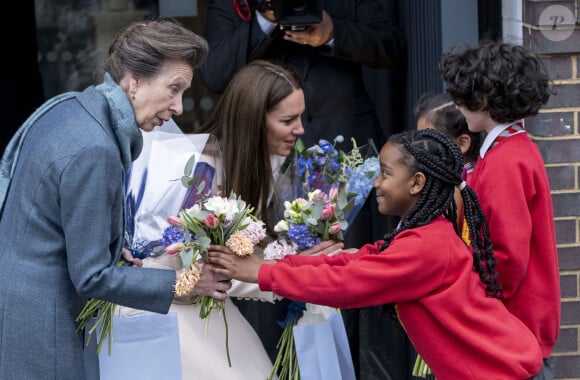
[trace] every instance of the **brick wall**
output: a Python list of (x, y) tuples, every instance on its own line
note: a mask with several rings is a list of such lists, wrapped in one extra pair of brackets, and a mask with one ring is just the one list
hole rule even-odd
[(526, 120), (526, 128), (539, 147), (544, 158), (552, 190), (560, 268), (562, 309), (560, 335), (552, 357), (557, 379), (580, 379), (580, 123), (580, 27), (578, 23), (579, 0), (565, 1), (542, 1), (524, 0), (523, 5), (523, 41), (525, 46), (543, 57), (554, 80), (554, 93), (545, 107), (537, 116)]

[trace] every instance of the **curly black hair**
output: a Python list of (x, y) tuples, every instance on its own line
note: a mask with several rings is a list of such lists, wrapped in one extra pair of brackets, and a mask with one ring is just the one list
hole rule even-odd
[[(452, 222), (457, 235), (461, 237), (457, 222), (457, 208), (454, 197), (455, 187), (459, 187), (464, 204), (464, 214), (469, 230), (469, 234), (473, 251), (473, 258), (474, 268), (485, 285), (487, 297), (503, 298), (503, 291), (495, 269), (496, 263), (494, 256), (487, 222), (474, 190), (463, 182), (461, 175), (463, 166), (463, 157), (458, 146), (448, 135), (435, 129), (427, 129), (421, 131), (405, 132), (391, 136), (389, 141), (396, 144), (402, 155), (401, 162), (407, 166), (411, 174), (421, 172), (426, 176), (426, 182), (417, 201), (405, 216), (401, 220), (397, 229), (385, 235), (385, 240), (380, 248), (380, 252), (387, 248), (395, 236), (402, 231), (427, 224), (440, 215), (442, 215)], [(391, 303), (387, 308), (390, 316), (394, 316), (394, 308)]]
[(446, 85), (446, 91), (457, 105), (463, 106), (472, 111), (485, 110), (489, 111), (491, 118), (498, 123), (506, 123), (537, 114), (539, 110), (548, 100), (551, 94), (550, 79), (543, 61), (537, 56), (521, 46), (498, 42), (487, 42), (476, 48), (461, 48), (455, 49), (443, 55), (439, 62), (439, 72)]

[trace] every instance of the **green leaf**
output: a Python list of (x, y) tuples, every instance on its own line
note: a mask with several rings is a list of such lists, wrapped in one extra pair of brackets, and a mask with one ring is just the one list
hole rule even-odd
[[(223, 237), (223, 242), (226, 242), (229, 238), (232, 233), (240, 229), (240, 225), (245, 218), (250, 214), (253, 209), (254, 208), (246, 208), (246, 209), (236, 215), (236, 217), (232, 222), (231, 226), (228, 230)], [(218, 243), (222, 243), (220, 242), (215, 242)]]
[(323, 202), (317, 202), (312, 209), (312, 211), (310, 215), (312, 218), (319, 219), (321, 218), (324, 207), (324, 206)]
[(207, 261), (208, 246), (211, 244), (211, 240), (209, 237), (205, 236), (198, 236), (198, 242), (200, 246), (200, 252), (204, 261)]
[(195, 256), (196, 256), (194, 251), (195, 250), (191, 248), (181, 252), (181, 257), (184, 268), (190, 268)]
[(305, 218), (304, 221), (305, 224), (311, 226), (315, 226), (319, 223), (318, 222), (319, 219), (312, 216), (309, 216)]
[(192, 173), (195, 165), (196, 159), (195, 154), (193, 154), (188, 160), (185, 166), (184, 171), (184, 175), (186, 176), (190, 176)]
[(302, 154), (306, 149), (306, 148), (303, 142), (300, 138), (297, 138), (295, 144), (295, 149), (298, 154)]
[(342, 209), (344, 212), (349, 211), (353, 209), (355, 205), (355, 200), (353, 199), (349, 201), (348, 202), (348, 203), (342, 207)]
[(181, 178), (181, 182), (184, 187), (189, 187), (190, 185), (191, 177), (187, 176), (182, 176)]
[(323, 240), (328, 240), (328, 237), (324, 238), (324, 235), (327, 231), (327, 227), (325, 223), (319, 223), (317, 224), (312, 226), (312, 227), (317, 234), (322, 237)]
[(348, 198), (345, 192), (345, 191), (340, 190), (338, 194), (337, 204), (338, 208), (339, 208), (344, 211), (344, 208), (347, 206), (348, 202)]

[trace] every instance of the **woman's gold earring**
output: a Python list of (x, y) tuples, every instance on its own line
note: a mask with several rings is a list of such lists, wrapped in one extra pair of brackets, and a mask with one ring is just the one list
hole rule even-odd
[(134, 101), (135, 101), (135, 95), (132, 95), (131, 99)]

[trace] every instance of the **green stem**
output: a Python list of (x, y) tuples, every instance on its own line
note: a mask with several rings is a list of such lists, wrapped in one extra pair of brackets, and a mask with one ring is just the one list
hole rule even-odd
[(228, 323), (227, 321), (225, 307), (222, 310), (222, 314), (224, 319), (225, 329), (225, 337), (227, 358), (229, 367), (231, 367), (231, 359), (229, 349), (229, 334)]

